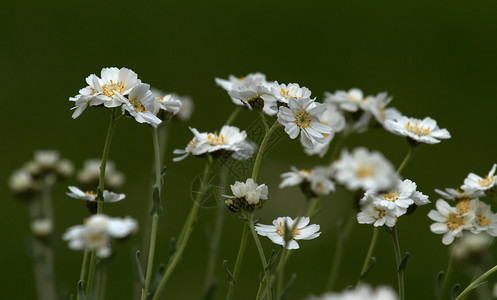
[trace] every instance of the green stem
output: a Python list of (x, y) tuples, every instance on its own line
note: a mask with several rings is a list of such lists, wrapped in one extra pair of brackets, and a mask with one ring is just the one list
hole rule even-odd
[(253, 213), (250, 213), (250, 214), (247, 219), (250, 229), (260, 257), (264, 272), (264, 280), (266, 287), (266, 291), (268, 298), (271, 295), (270, 288), (268, 269), (267, 261), (265, 256), (264, 251), (261, 245), (260, 240), (255, 229), (253, 222), (254, 222), (253, 217)]
[(467, 286), (456, 299), (456, 300), (460, 300), (465, 299), (472, 290), (482, 282), (489, 276), (493, 274), (496, 270), (497, 272), (497, 265), (496, 265), (486, 272), (479, 277), (468, 285), (468, 288)]
[(233, 277), (230, 281), (229, 283), (229, 287), (226, 299), (228, 300), (232, 299), (234, 287), (237, 281), (241, 265), (245, 250), (248, 235), (249, 227), (247, 224), (244, 224), (241, 241), (233, 273)]
[(96, 251), (92, 249), (91, 254), (90, 261), (90, 265), (88, 273), (86, 293), (86, 297), (87, 299), (91, 299), (92, 286), (95, 272), (96, 264)]
[(373, 229), (373, 233), (369, 248), (365, 259), (361, 271), (359, 279), (357, 283), (358, 284), (360, 283), (362, 279), (361, 278), (368, 269), (369, 265), (370, 265), (372, 256), (376, 245), (378, 235), (378, 231), (379, 232), (377, 227), (374, 227)]
[(310, 218), (313, 217), (315, 211), (320, 199), (319, 197), (314, 197), (316, 198), (312, 198), (311, 203), (305, 215), (306, 216)]
[(237, 106), (233, 111), (226, 121), (224, 125), (231, 125), (236, 118), (239, 113), (241, 112), (242, 108), (241, 106)]
[(403, 161), (396, 171), (397, 174), (401, 174), (402, 171), (407, 164), (410, 160), (411, 159), (414, 152), (415, 147), (411, 146), (409, 146), (409, 149), (407, 154)]
[(256, 182), (258, 174), (261, 161), (264, 154), (264, 151), (270, 138), (273, 133), (279, 126), (280, 125), (276, 119), (275, 121), (269, 130), (267, 130), (262, 141), (258, 151), (255, 163), (253, 168), (252, 177), (253, 181)]
[(453, 262), (453, 254), (454, 252), (452, 248), (450, 255), (449, 260), (446, 271), (445, 272), (442, 285), (440, 292), (439, 296), (438, 294), (438, 299), (443, 299), (444, 293), (445, 290), (449, 281), (450, 276), (452, 268)]
[(405, 299), (404, 278), (404, 271), (402, 270), (399, 271), (400, 264), (402, 260), (399, 241), (396, 226), (391, 227), (391, 233), (396, 261), (397, 270), (398, 284), (398, 288), (399, 298), (400, 300), (404, 300)]
[[(154, 203), (155, 210), (152, 217), (152, 227), (150, 237), (150, 243), (149, 248), (147, 268), (144, 289), (142, 290), (142, 294), (141, 299), (144, 300), (147, 298), (149, 291), (153, 268), (153, 264), (155, 252), (155, 248), (157, 235), (157, 230), (159, 219), (159, 210), (161, 210), (161, 207), (155, 207), (156, 204), (162, 206), (162, 203)], [(153, 128), (153, 143), (154, 147), (155, 169), (155, 183), (154, 187), (158, 189), (159, 193), (159, 200), (161, 196), (161, 156), (159, 143), (158, 132), (157, 128)]]
[[(82, 263), (79, 280), (78, 282), (80, 281), (84, 281), (86, 276), (87, 267), (88, 259), (90, 252), (86, 250), (84, 253)], [(78, 291), (77, 296), (77, 300), (80, 300), (80, 294)], [(84, 285), (84, 282), (83, 283)]]
[(204, 190), (205, 188), (204, 183), (207, 179), (208, 174), (211, 166), (210, 159), (208, 164), (207, 162), (201, 181), (200, 186), (200, 190), (194, 202), (190, 212), (181, 232), (180, 236), (176, 245), (180, 245), (179, 246), (178, 250), (173, 254), (162, 278), (153, 297), (154, 300), (158, 299), (161, 292), (179, 261), (180, 260), (185, 249), (191, 233), (192, 231), (192, 226), (196, 218), (198, 211), (199, 207), (199, 203), (201, 202), (205, 192)]

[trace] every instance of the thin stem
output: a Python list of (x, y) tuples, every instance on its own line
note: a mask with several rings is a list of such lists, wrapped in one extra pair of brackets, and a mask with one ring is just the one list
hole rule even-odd
[(196, 218), (197, 212), (198, 214), (199, 204), (202, 200), (205, 193), (205, 186), (204, 184), (207, 179), (208, 173), (211, 167), (211, 163), (207, 163), (201, 181), (200, 186), (200, 190), (194, 202), (190, 212), (181, 232), (177, 245), (179, 245), (178, 250), (173, 254), (162, 278), (153, 297), (154, 300), (158, 299), (161, 292), (180, 259), (185, 249), (191, 233), (192, 231), (192, 226)]
[[(90, 252), (90, 251), (85, 250), (84, 253), (82, 263), (79, 280), (78, 282), (83, 280), (84, 281), (86, 276), (88, 259)], [(80, 294), (78, 291), (77, 296), (77, 300), (80, 300)], [(84, 282), (83, 283), (84, 285)]]
[[(147, 268), (144, 289), (142, 290), (142, 294), (141, 299), (144, 300), (147, 298), (149, 291), (153, 268), (155, 249), (157, 234), (157, 230), (159, 219), (159, 207), (155, 207), (152, 218), (152, 227), (150, 237), (150, 243), (149, 248)], [(159, 143), (158, 132), (157, 128), (153, 128), (153, 143), (154, 147), (155, 169), (155, 183), (154, 187), (158, 189), (159, 193), (159, 200), (161, 196), (161, 156)], [(152, 205), (163, 205), (160, 203), (155, 203)]]
[(312, 198), (311, 203), (306, 213), (305, 212), (305, 216), (309, 217), (309, 218), (313, 217), (315, 211), (320, 199), (319, 197), (314, 197), (316, 198)]
[(226, 121), (224, 125), (231, 125), (236, 118), (239, 113), (240, 113), (242, 108), (241, 106), (237, 106), (233, 111)]
[(397, 270), (398, 284), (398, 288), (399, 298), (400, 300), (404, 300), (405, 298), (404, 281), (404, 271), (399, 269), (402, 258), (401, 255), (400, 247), (396, 226), (391, 227), (391, 233), (396, 261)]
[(229, 283), (229, 287), (226, 299), (228, 300), (232, 299), (234, 288), (235, 285), (238, 279), (238, 275), (240, 270), (242, 261), (244, 254), (245, 251), (249, 228), (248, 224), (244, 224), (241, 241), (233, 273), (233, 277), (230, 281)]
[(409, 146), (409, 149), (407, 154), (403, 161), (396, 171), (397, 174), (401, 174), (402, 171), (407, 164), (410, 160), (411, 159), (414, 152), (415, 147), (411, 146)]
[(440, 292), (439, 296), (438, 294), (438, 299), (444, 299), (443, 297), (445, 293), (444, 293), (446, 288), (449, 281), (450, 276), (452, 268), (453, 262), (453, 256), (454, 250), (452, 249), (450, 253), (449, 260), (446, 271), (445, 272), (442, 285)]
[(267, 268), (268, 267), (266, 258), (260, 242), (260, 240), (255, 229), (253, 222), (253, 213), (251, 213), (248, 219), (248, 224), (253, 237), (254, 241), (256, 244), (261, 261), (261, 262), (263, 266), (266, 288), (266, 292), (269, 298), (271, 293), (270, 290), (269, 276)]
[(373, 253), (376, 245), (378, 235), (378, 231), (379, 232), (377, 227), (374, 227), (373, 229), (373, 233), (369, 248), (361, 270), (360, 276), (358, 280), (357, 284), (361, 282), (361, 276), (363, 276), (366, 271), (367, 271), (370, 264)]
[(264, 151), (270, 138), (273, 133), (278, 127), (280, 125), (276, 119), (275, 121), (269, 130), (267, 131), (266, 132), (259, 148), (254, 166), (253, 165), (252, 179), (256, 182), (261, 161), (264, 154)]
[(86, 281), (87, 286), (86, 291), (86, 295), (87, 299), (91, 299), (92, 286), (95, 272), (96, 264), (96, 252), (94, 249), (92, 252), (91, 250), (90, 263), (88, 274), (87, 283)]
[(488, 276), (492, 275), (496, 270), (497, 272), (497, 265), (496, 265), (483, 274), (475, 280), (468, 285), (468, 287), (466, 287), (456, 299), (456, 300), (460, 300), (465, 299), (472, 290), (478, 285), (485, 280)]

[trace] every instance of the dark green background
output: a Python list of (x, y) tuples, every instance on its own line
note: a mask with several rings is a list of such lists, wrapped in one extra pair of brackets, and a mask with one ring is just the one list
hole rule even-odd
[[(320, 101), (324, 92), (359, 87), (369, 94), (385, 91), (394, 96), (392, 104), (409, 117), (431, 116), (451, 132), (453, 138), (438, 145), (422, 145), (403, 175), (418, 183), (418, 189), (436, 200), (433, 188), (458, 187), (469, 171), (484, 175), (495, 161), (495, 118), (497, 107), (495, 88), (497, 74), (496, 1), (275, 1), (164, 1), (160, 2), (110, 1), (12, 1), (3, 5), (1, 22), (2, 42), (0, 47), (2, 115), (0, 119), (2, 143), (1, 179), (4, 183), (1, 193), (3, 204), (1, 225), (0, 280), (3, 299), (34, 299), (35, 295), (32, 267), (23, 245), (29, 229), (27, 209), (10, 195), (6, 182), (10, 173), (28, 160), (36, 149), (57, 149), (80, 168), (84, 158), (100, 157), (108, 123), (108, 116), (103, 110), (91, 108), (72, 121), (69, 99), (85, 86), (85, 77), (111, 66), (132, 68), (143, 81), (164, 90), (192, 96), (197, 108), (189, 124), (174, 123), (171, 127), (165, 164), (170, 168), (165, 185), (165, 215), (160, 226), (156, 262), (166, 262), (169, 236), (177, 234), (191, 204), (189, 193), (192, 180), (201, 172), (203, 162), (192, 157), (178, 163), (172, 163), (172, 149), (184, 147), (191, 136), (188, 125), (203, 131), (217, 131), (234, 107), (226, 93), (213, 82), (215, 77), (241, 76), (256, 71), (265, 73), (268, 79), (286, 83), (296, 82), (309, 88)], [(152, 161), (152, 138), (148, 127), (126, 119), (119, 124), (113, 141), (110, 157), (127, 176), (126, 200), (105, 209), (112, 216), (130, 215), (144, 222)], [(430, 232), (427, 214), (434, 204), (421, 208), (412, 216), (400, 219), (398, 226), (402, 250), (412, 254), (406, 274), (406, 289), (409, 300), (432, 296), (436, 274), (447, 266), (447, 247), (441, 244), (441, 237)], [(291, 291), (289, 299), (299, 299), (311, 293), (321, 293), (326, 281), (332, 254), (336, 221), (348, 213), (351, 203), (345, 196), (322, 199), (323, 211), (312, 221), (323, 225), (320, 239), (301, 243), (302, 248), (292, 256), (286, 272), (297, 272), (297, 280)], [(262, 165), (259, 180), (269, 185), (271, 198), (260, 215), (266, 224), (278, 216), (297, 215), (303, 200), (297, 189), (278, 190), (279, 174), (288, 171), (291, 165), (310, 167), (320, 162), (316, 159), (308, 159), (297, 142), (286, 138), (272, 148)], [(207, 249), (206, 227), (212, 227), (213, 209), (201, 211), (190, 244), (167, 287), (167, 299), (198, 299), (201, 295)], [(56, 242), (56, 265), (60, 286), (68, 292), (74, 292), (82, 254), (68, 249), (60, 237), (67, 227), (80, 223), (87, 215), (83, 204), (65, 196), (66, 186), (61, 184), (55, 192)], [(141, 243), (139, 234), (120, 249), (118, 257), (110, 266), (108, 299), (131, 299), (133, 278), (132, 253)], [(369, 243), (372, 226), (356, 225), (347, 243), (343, 266), (337, 288), (342, 289), (355, 282)], [(407, 150), (404, 139), (384, 132), (371, 131), (351, 139), (350, 147), (361, 145), (382, 151), (394, 164), (399, 164)], [(369, 276), (370, 283), (396, 285), (393, 250), (389, 236), (382, 230), (375, 255), (379, 263)], [(256, 291), (260, 265), (253, 241), (249, 241), (237, 291), (237, 299), (252, 299)], [(242, 226), (235, 216), (227, 213), (220, 257), (234, 264)], [(220, 282), (216, 299), (223, 299), (226, 292), (226, 277), (219, 267), (217, 276)], [(256, 116), (246, 112), (234, 123), (243, 129), (252, 124)], [(465, 285), (469, 282), (461, 267), (456, 267), (454, 279)], [(266, 250), (276, 247), (267, 240), (262, 240)]]

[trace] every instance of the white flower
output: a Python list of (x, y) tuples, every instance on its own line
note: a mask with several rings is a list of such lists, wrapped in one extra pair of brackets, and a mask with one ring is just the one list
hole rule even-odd
[(493, 239), (487, 234), (483, 233), (481, 234), (465, 233), (461, 238), (457, 240), (453, 247), (452, 251), (454, 258), (458, 260), (462, 260), (473, 257), (481, 257), (489, 248), (492, 243)]
[(30, 172), (26, 168), (22, 168), (14, 171), (11, 175), (9, 179), (9, 186), (12, 192), (21, 196), (23, 195), (30, 196), (32, 193), (40, 191), (40, 186), (36, 180), (32, 176)]
[[(99, 184), (100, 171), (101, 159), (86, 159), (83, 164), (83, 169), (77, 173), (77, 179), (82, 185), (90, 187), (92, 189)], [(111, 160), (107, 160), (104, 181), (106, 188), (113, 190), (120, 188), (124, 184), (125, 178), (123, 173), (116, 170), (115, 164)]]
[(428, 217), (436, 222), (430, 226), (431, 231), (437, 234), (444, 234), (442, 241), (445, 245), (451, 244), (456, 237), (461, 237), (463, 229), (471, 229), (473, 220), (474, 218), (474, 214), (469, 212), (461, 215), (458, 209), (449, 205), (446, 201), (439, 199), (436, 203), (437, 210), (432, 210), (428, 213)]
[(281, 174), (282, 181), (278, 187), (281, 188), (305, 184), (307, 185), (303, 190), (309, 189), (314, 196), (324, 195), (328, 195), (330, 192), (335, 190), (335, 186), (333, 182), (329, 179), (330, 175), (330, 171), (327, 167), (317, 166), (312, 169), (308, 170), (304, 169), (299, 170), (292, 166), (292, 171)]
[(290, 98), (298, 99), (307, 98), (311, 98), (311, 92), (308, 88), (304, 87), (300, 87), (299, 84), (293, 83), (287, 84), (289, 85), (283, 84), (279, 84), (276, 80), (271, 86), (270, 84), (272, 94), (275, 98), (276, 101), (283, 103), (288, 104)]
[(405, 136), (415, 141), (422, 143), (432, 144), (439, 143), (441, 139), (449, 139), (451, 136), (447, 129), (441, 129), (437, 126), (437, 122), (429, 117), (427, 117), (422, 120), (420, 119), (410, 118), (403, 116), (401, 116), (394, 119), (389, 119), (384, 122), (385, 129), (397, 135)]
[(242, 88), (247, 88), (251, 86), (258, 85), (262, 85), (260, 84), (266, 83), (266, 78), (264, 74), (260, 73), (251, 73), (243, 77), (236, 77), (232, 75), (229, 76), (229, 80), (219, 79), (221, 78), (215, 78), (215, 82), (224, 89), (228, 92), (232, 90), (236, 90)]
[(48, 169), (50, 170), (55, 169), (58, 162), (60, 158), (60, 155), (58, 151), (52, 150), (39, 150), (34, 153), (34, 163), (41, 169)]
[[(84, 200), (92, 202), (95, 202), (96, 200), (97, 195), (92, 191), (86, 191), (84, 192), (78, 188), (74, 186), (69, 186), (70, 193), (65, 193), (70, 197), (76, 199)], [(111, 203), (120, 201), (124, 199), (125, 198), (125, 194), (120, 194), (104, 190), (103, 192), (104, 202), (108, 202)]]
[(157, 116), (160, 110), (162, 110), (170, 113), (173, 115), (177, 114), (180, 111), (182, 104), (181, 100), (176, 95), (170, 94), (167, 95), (160, 91), (154, 88), (151, 88), (151, 91), (155, 99), (153, 114)]
[(340, 293), (333, 292), (324, 294), (318, 297), (316, 296), (312, 296), (305, 299), (307, 300), (397, 300), (398, 298), (397, 294), (391, 287), (385, 286), (378, 286), (375, 290), (370, 286), (366, 284), (361, 284), (354, 288), (346, 289)]
[(361, 207), (361, 211), (357, 215), (357, 219), (360, 224), (372, 224), (376, 227), (385, 225), (389, 227), (395, 226), (398, 217), (396, 213), (395, 207), (390, 208), (377, 201), (373, 197), (373, 191), (369, 191), (365, 193), (365, 195), (360, 201)]
[(335, 177), (336, 181), (344, 185), (351, 190), (356, 190), (360, 188), (364, 190), (374, 190), (378, 191), (390, 189), (395, 183), (398, 178), (393, 166), (380, 152), (377, 151), (369, 152), (366, 148), (360, 147), (354, 150), (352, 154), (345, 150), (342, 152), (339, 160), (334, 162), (332, 166), (335, 172)]
[[(287, 249), (298, 249), (299, 245), (295, 240), (309, 240), (317, 237), (322, 233), (319, 232), (320, 226), (315, 224), (308, 225), (310, 221), (310, 217), (297, 217), (295, 220), (289, 217), (279, 217), (273, 221), (273, 225), (256, 224), (255, 228), (258, 234), (262, 236), (267, 236), (274, 243), (282, 246), (286, 246)], [(290, 239), (285, 243), (285, 237), (287, 230), (293, 230), (289, 235), (288, 233)], [(298, 220), (297, 224), (294, 223)]]
[(53, 231), (53, 224), (51, 220), (49, 219), (36, 219), (31, 222), (31, 229), (35, 237), (42, 238), (42, 239), (47, 237), (51, 235)]
[(471, 229), (472, 233), (477, 234), (481, 232), (485, 232), (493, 237), (497, 236), (497, 214), (493, 213), (490, 206), (482, 201), (478, 199), (474, 199), (470, 201), (471, 209), (475, 216), (473, 220), (473, 228)]
[(231, 154), (233, 158), (240, 160), (249, 158), (255, 151), (255, 146), (246, 139), (247, 135), (245, 131), (240, 131), (240, 129), (234, 126), (223, 126), (219, 134), (215, 133), (201, 133), (193, 127), (189, 129), (194, 133), (194, 137), (188, 144), (184, 150), (178, 149), (174, 150), (173, 154), (182, 154), (182, 156), (172, 159), (175, 161), (180, 161), (190, 154), (198, 156), (208, 153), (211, 153), (219, 151), (224, 151)]
[(495, 173), (497, 166), (497, 164), (494, 164), (488, 174), (485, 178), (483, 178), (473, 173), (469, 174), (464, 181), (464, 184), (460, 187), (464, 190), (471, 191), (487, 191), (493, 188), (497, 183), (497, 176), (496, 178)]
[(278, 114), (278, 122), (284, 126), (285, 126), (285, 130), (291, 139), (295, 139), (301, 133), (301, 141), (306, 148), (312, 148), (313, 145), (312, 140), (313, 140), (319, 143), (326, 143), (325, 134), (331, 134), (332, 128), (320, 122), (318, 115), (322, 113), (327, 109), (326, 105), (315, 103), (312, 99), (308, 98), (296, 99), (290, 98), (288, 105), (290, 107), (280, 106)]
[(460, 189), (446, 188), (445, 191), (439, 190), (440, 189), (435, 189), (436, 194), (437, 193), (444, 198), (448, 200), (459, 201), (461, 200), (472, 199), (480, 197), (484, 195), (484, 192), (479, 190), (472, 190), (468, 191)]
[(175, 117), (181, 121), (188, 121), (193, 113), (194, 109), (194, 103), (192, 99), (190, 97), (186, 96), (179, 96), (175, 94), (170, 94), (175, 98), (180, 99), (180, 100), (182, 104), (177, 114), (175, 114)]
[(371, 193), (372, 200), (378, 203), (382, 206), (386, 207), (390, 210), (394, 210), (397, 218), (406, 213), (408, 207), (414, 204), (419, 205), (430, 203), (427, 196), (421, 193), (416, 191), (417, 185), (413, 182), (407, 179), (403, 181), (399, 180), (398, 179), (395, 188), (394, 188), (385, 193)]
[(110, 243), (112, 238), (122, 239), (128, 236), (137, 230), (137, 225), (136, 221), (128, 217), (124, 218), (112, 218), (102, 214), (96, 214), (88, 218), (83, 225), (74, 226), (69, 228), (63, 236), (64, 240), (69, 241), (69, 248), (76, 250), (88, 250), (86, 251), (96, 250), (97, 256), (104, 258), (108, 257), (111, 253)]
[(363, 93), (359, 88), (353, 88), (348, 91), (339, 90), (334, 93), (325, 92), (325, 97), (324, 102), (326, 102), (337, 105), (340, 109), (351, 112), (355, 112), (360, 109), (364, 102), (367, 102), (371, 99), (368, 97), (364, 98)]
[(251, 211), (261, 207), (264, 202), (268, 197), (268, 188), (265, 184), (259, 185), (254, 182), (252, 178), (248, 178), (245, 183), (237, 181), (232, 185), (230, 185), (232, 192), (234, 196), (223, 196), (228, 198), (225, 202), (230, 210), (237, 213), (240, 209), (250, 210)]
[(148, 84), (142, 84), (140, 83), (133, 88), (129, 93), (127, 98), (119, 94), (117, 95), (123, 102), (122, 108), (123, 112), (126, 111), (132, 116), (134, 117), (137, 122), (142, 123), (146, 123), (156, 127), (162, 122), (159, 118), (154, 115), (155, 109), (155, 100), (153, 95)]
[(80, 90), (78, 95), (69, 99), (71, 101), (75, 102), (75, 111), (71, 117), (76, 118), (86, 109), (87, 105), (96, 106), (103, 104), (106, 107), (117, 107), (123, 105), (122, 97), (130, 93), (131, 90), (137, 85), (141, 83), (136, 73), (129, 69), (125, 68), (117, 69), (119, 68), (103, 68), (101, 72), (101, 78), (93, 74), (87, 77), (86, 80), (88, 86)]
[(346, 121), (343, 115), (338, 109), (336, 105), (325, 103), (327, 110), (318, 115), (320, 122), (331, 127), (333, 131), (329, 134), (324, 134), (325, 143), (320, 143), (313, 140), (313, 148), (304, 148), (304, 150), (308, 155), (312, 155), (317, 154), (322, 157), (328, 152), (329, 146), (334, 137), (335, 134), (345, 129)]

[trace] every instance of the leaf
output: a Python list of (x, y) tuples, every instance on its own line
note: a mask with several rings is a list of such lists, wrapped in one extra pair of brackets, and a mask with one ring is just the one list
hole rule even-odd
[(80, 299), (82, 300), (86, 300), (86, 296), (85, 292), (83, 288), (83, 282), (85, 281), (81, 280), (80, 280), (77, 285), (78, 294), (80, 295)]
[(438, 299), (440, 296), (441, 290), (443, 285), (443, 281), (445, 274), (445, 272), (444, 271), (440, 271), (437, 275), (436, 282), (436, 298)]
[(290, 288), (294, 283), (296, 278), (296, 274), (294, 272), (291, 277), (291, 278), (287, 284), (284, 288), (282, 292), (280, 297), (277, 299), (282, 300), (284, 300), (285, 299), (288, 292)]
[(451, 298), (452, 300), (457, 298), (458, 294), (459, 296), (459, 292), (460, 284), (458, 283), (456, 284), (455, 284), (451, 291)]
[(359, 279), (362, 280), (366, 278), (368, 273), (371, 271), (376, 264), (376, 259), (375, 257), (371, 257), (370, 263), (365, 271), (365, 272), (360, 275)]
[(145, 278), (143, 272), (143, 271), (140, 260), (140, 250), (137, 250), (135, 254), (135, 259), (137, 267), (138, 275), (143, 288), (145, 284)]
[(227, 260), (224, 260), (222, 264), (228, 276), (228, 281), (230, 282), (234, 282), (232, 283), (236, 284), (236, 282), (233, 276), (233, 275), (227, 266)]
[(398, 272), (403, 272), (405, 269), (407, 265), (407, 263), (410, 257), (410, 253), (408, 252), (407, 251), (404, 257), (400, 263), (398, 267)]
[(162, 204), (161, 202), (160, 191), (158, 187), (154, 187), (153, 196), (153, 203), (152, 207), (150, 211), (150, 215), (153, 215), (157, 213), (160, 217), (163, 213)]

